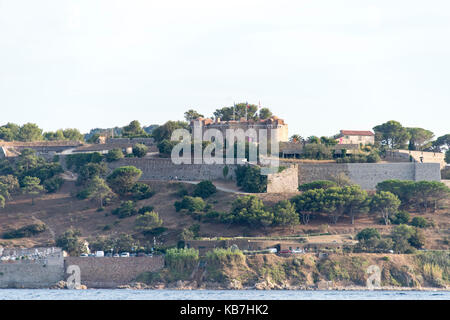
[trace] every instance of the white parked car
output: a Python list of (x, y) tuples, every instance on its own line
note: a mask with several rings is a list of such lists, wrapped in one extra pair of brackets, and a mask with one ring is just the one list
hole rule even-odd
[(119, 254), (116, 253), (112, 256), (115, 257), (120, 257)]
[(271, 253), (277, 253), (277, 249), (275, 248), (270, 248), (267, 250)]
[(130, 257), (130, 254), (127, 252), (122, 252), (120, 255), (120, 257)]
[(298, 254), (305, 252), (301, 249), (295, 249), (291, 251), (293, 252), (291, 253)]
[(104, 251), (96, 251), (95, 256), (98, 257), (104, 257)]

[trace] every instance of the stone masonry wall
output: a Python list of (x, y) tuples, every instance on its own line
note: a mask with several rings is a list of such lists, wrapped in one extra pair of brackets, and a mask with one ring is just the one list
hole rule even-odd
[(120, 285), (128, 284), (131, 282), (140, 274), (147, 271), (157, 271), (164, 267), (164, 260), (163, 256), (156, 256), (152, 257), (132, 257), (126, 258), (104, 257), (100, 258), (96, 257), (65, 257), (65, 268), (71, 265), (78, 265), (81, 272), (81, 284), (85, 285), (89, 288), (114, 288)]
[(440, 181), (440, 168), (438, 163), (360, 163), (338, 164), (323, 164), (301, 163), (298, 170), (299, 178), (299, 184), (307, 183), (317, 180), (329, 180), (334, 176), (340, 173), (344, 173), (355, 183), (359, 185), (364, 189), (369, 190), (374, 190), (377, 183), (390, 179), (394, 179), (418, 181), (422, 180), (435, 181)]
[(298, 191), (298, 168), (296, 165), (292, 165), (292, 166), (283, 170), (282, 172), (268, 175), (267, 193), (294, 193)]
[(140, 179), (143, 180), (174, 180), (174, 179), (191, 181), (224, 179), (223, 171), (225, 166), (229, 167), (227, 179), (234, 178), (236, 165), (219, 165), (197, 164), (183, 164), (179, 165), (172, 163), (171, 159), (125, 158), (118, 161), (112, 162), (108, 164), (109, 168), (113, 170), (113, 169), (124, 166), (134, 166), (142, 171), (143, 173)]
[(48, 288), (64, 278), (64, 266), (63, 262), (56, 264), (49, 264), (38, 262), (28, 261), (26, 262), (0, 263), (0, 288)]

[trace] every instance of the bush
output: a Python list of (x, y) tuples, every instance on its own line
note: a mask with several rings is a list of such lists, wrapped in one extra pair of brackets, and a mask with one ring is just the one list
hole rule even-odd
[(411, 223), (410, 224), (415, 227), (421, 228), (425, 228), (429, 226), (429, 224), (428, 222), (425, 218), (421, 217), (414, 217), (411, 221)]
[(69, 170), (73, 168), (74, 167), (75, 172), (79, 172), (80, 168), (86, 164), (89, 163), (99, 163), (102, 161), (103, 157), (99, 152), (93, 152), (95, 153), (91, 153), (71, 154), (66, 156), (66, 165)]
[(357, 240), (361, 241), (362, 240), (370, 240), (374, 238), (379, 239), (381, 238), (381, 236), (377, 229), (373, 228), (366, 228), (362, 230), (356, 235)]
[(333, 181), (325, 180), (318, 180), (312, 182), (303, 184), (298, 187), (299, 191), (306, 191), (314, 189), (327, 189), (331, 187), (336, 187), (337, 185), (337, 183)]
[(224, 214), (221, 218), (222, 222), (248, 225), (253, 227), (258, 226), (268, 226), (274, 223), (274, 213), (266, 209), (262, 201), (257, 197), (253, 195), (248, 196), (238, 197), (232, 204), (232, 208), (230, 213)]
[(153, 212), (147, 212), (143, 214), (138, 216), (135, 221), (135, 229), (142, 232), (148, 232), (153, 230), (153, 229), (161, 227), (163, 223), (163, 221), (156, 212), (152, 211)]
[(130, 201), (122, 201), (119, 207), (115, 209), (111, 212), (113, 215), (117, 215), (118, 217), (122, 219), (123, 218), (129, 217), (134, 215), (137, 214), (136, 205), (136, 203), (132, 201), (128, 200)]
[(109, 150), (105, 157), (106, 161), (108, 162), (112, 162), (117, 161), (125, 157), (121, 149), (116, 148), (114, 149)]
[(326, 146), (327, 145), (311, 143), (313, 144), (308, 144), (304, 147), (303, 152), (301, 156), (302, 158), (320, 160), (332, 159), (332, 153), (330, 149)]
[(91, 192), (89, 188), (84, 188), (86, 189), (83, 189), (77, 192), (76, 197), (79, 199), (83, 200), (89, 198), (91, 194)]
[(188, 191), (185, 186), (181, 186), (178, 191), (175, 192), (175, 195), (178, 197), (183, 198), (183, 197), (188, 195)]
[(199, 258), (199, 251), (193, 248), (185, 249), (184, 248), (178, 249), (174, 248), (166, 250), (165, 261), (165, 265), (173, 275), (174, 280), (183, 279), (189, 276), (197, 265)]
[(240, 263), (244, 263), (245, 257), (242, 251), (238, 249), (226, 248), (228, 249), (220, 248), (216, 248), (211, 251), (208, 251), (205, 256), (208, 265), (212, 266), (217, 267), (224, 263), (236, 262)]
[(47, 180), (43, 183), (45, 190), (46, 188), (47, 193), (53, 193), (59, 190), (62, 185), (63, 185), (64, 181), (64, 179), (58, 176), (56, 176)]
[(84, 247), (83, 243), (79, 238), (81, 235), (81, 231), (77, 230), (79, 229), (75, 229), (69, 228), (71, 229), (66, 230), (63, 234), (56, 239), (56, 246), (61, 248), (66, 251), (71, 255), (79, 255), (84, 252)]
[(145, 206), (141, 207), (138, 211), (138, 214), (143, 214), (147, 212), (151, 212), (155, 209), (154, 208), (153, 206)]
[(107, 178), (107, 182), (108, 184), (114, 192), (120, 195), (124, 195), (130, 192), (142, 174), (142, 171), (133, 166), (125, 166), (115, 169)]
[(204, 199), (209, 197), (218, 191), (212, 182), (208, 180), (203, 180), (195, 186), (194, 193), (193, 191), (193, 196), (198, 197), (200, 197)]
[(245, 192), (254, 193), (261, 193), (266, 192), (267, 188), (267, 175), (261, 175), (260, 171), (261, 171), (260, 167), (251, 166), (247, 165), (241, 165), (243, 166), (238, 166), (236, 170), (236, 174), (237, 186), (241, 187)]
[(80, 169), (78, 173), (77, 184), (80, 185), (84, 186), (88, 184), (95, 176), (102, 177), (103, 177), (107, 174), (108, 168), (106, 164), (107, 163), (101, 162), (103, 163), (90, 163), (83, 165)]
[(198, 197), (184, 196), (182, 201), (176, 201), (174, 204), (175, 207), (177, 212), (184, 209), (191, 213), (196, 212), (202, 212), (205, 208), (206, 205), (202, 198)]
[(410, 215), (408, 212), (404, 211), (400, 211), (394, 215), (391, 219), (391, 222), (394, 224), (408, 224), (410, 221)]
[(28, 225), (21, 228), (9, 231), (4, 233), (2, 237), (5, 239), (24, 238), (33, 236), (46, 231), (48, 227), (44, 224), (31, 224), (33, 225)]
[(150, 186), (144, 183), (136, 183), (131, 190), (132, 196), (135, 200), (140, 200), (147, 199), (153, 196), (154, 194), (155, 193), (151, 190)]
[(367, 162), (370, 163), (376, 163), (380, 161), (381, 159), (378, 153), (374, 152), (371, 152), (367, 157)]
[(148, 151), (148, 147), (143, 144), (135, 144), (132, 149), (133, 155), (140, 158), (144, 157), (147, 153)]

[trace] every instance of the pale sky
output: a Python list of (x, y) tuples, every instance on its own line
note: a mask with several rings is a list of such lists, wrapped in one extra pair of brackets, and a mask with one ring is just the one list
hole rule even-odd
[(388, 120), (398, 120), (405, 126), (417, 126), (432, 130), (436, 136), (450, 133), (450, 1), (318, 0), (277, 1), (253, 0), (202, 1), (98, 0), (0, 0), (0, 124), (35, 122), (46, 131), (75, 127), (86, 133), (90, 128), (122, 126), (137, 118), (143, 125), (161, 124), (168, 120), (182, 120), (184, 111), (192, 108), (210, 117), (215, 109), (246, 101), (268, 107), (289, 124), (289, 134), (297, 133), (305, 137), (312, 135), (333, 135), (341, 129), (367, 130)]

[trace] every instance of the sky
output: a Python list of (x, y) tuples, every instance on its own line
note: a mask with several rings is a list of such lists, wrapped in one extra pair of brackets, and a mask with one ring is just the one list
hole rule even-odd
[(289, 124), (289, 134), (328, 136), (338, 133), (340, 129), (371, 130), (374, 126), (390, 120), (396, 120), (409, 127), (424, 127), (439, 136), (450, 132), (450, 1), (320, 0), (229, 0), (225, 1), (203, 0), (178, 1), (124, 0), (0, 0), (0, 125), (10, 122), (21, 124), (33, 121), (46, 131), (62, 128), (77, 128), (84, 133), (93, 128), (123, 126), (136, 119), (144, 125), (161, 124), (169, 120), (182, 120), (185, 111), (192, 108), (210, 117), (215, 109), (246, 101), (269, 108)]

